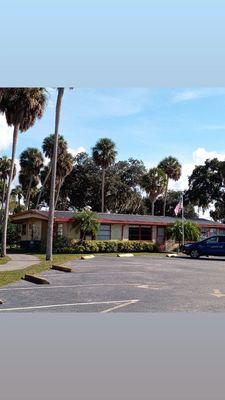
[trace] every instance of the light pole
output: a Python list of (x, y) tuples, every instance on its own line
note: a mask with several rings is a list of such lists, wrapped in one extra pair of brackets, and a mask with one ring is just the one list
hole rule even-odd
[(182, 191), (182, 199), (181, 197), (182, 205), (181, 203), (182, 207), (182, 245), (184, 246), (185, 241), (184, 228), (184, 203), (183, 199), (184, 195)]

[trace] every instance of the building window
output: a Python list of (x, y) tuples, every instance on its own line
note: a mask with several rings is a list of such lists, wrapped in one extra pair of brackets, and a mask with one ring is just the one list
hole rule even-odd
[(96, 236), (96, 240), (110, 240), (111, 238), (111, 227), (110, 225), (102, 224), (101, 224), (98, 232)]
[(40, 240), (40, 226), (37, 224), (34, 223), (29, 225), (31, 240)]
[(140, 232), (140, 240), (151, 240), (152, 238), (152, 231), (151, 227), (141, 227)]
[(61, 223), (57, 225), (57, 236), (63, 236), (63, 224)]
[(129, 240), (139, 240), (139, 227), (129, 227)]
[(152, 240), (152, 228), (150, 227), (142, 226), (138, 226), (132, 227), (133, 226), (129, 227), (129, 240), (141, 240), (148, 241)]

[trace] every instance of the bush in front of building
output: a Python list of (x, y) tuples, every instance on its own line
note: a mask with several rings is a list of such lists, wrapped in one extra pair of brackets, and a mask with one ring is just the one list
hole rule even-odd
[(171, 226), (167, 228), (167, 234), (169, 238), (171, 238), (177, 242), (181, 245), (182, 240), (183, 236), (183, 230), (184, 232), (184, 240), (187, 241), (196, 241), (200, 239), (201, 234), (201, 230), (198, 224), (195, 223), (191, 221), (187, 221), (186, 219), (182, 225), (182, 221), (176, 220)]
[(107, 240), (98, 241), (96, 240), (86, 240), (74, 242), (66, 237), (61, 237), (54, 240), (54, 252), (57, 253), (85, 254), (96, 253), (126, 253), (149, 252), (157, 252), (157, 246), (153, 242), (145, 241), (129, 241)]
[[(19, 244), (19, 243), (21, 236), (20, 228), (16, 225), (9, 222), (8, 224), (7, 233), (7, 246), (9, 246), (11, 248)], [(0, 226), (0, 249), (1, 249), (2, 231), (2, 226)]]
[[(54, 239), (53, 244), (53, 249), (58, 252), (63, 250), (63, 249), (71, 247), (72, 241), (68, 237), (64, 236), (58, 236)], [(60, 251), (57, 251), (58, 250)]]

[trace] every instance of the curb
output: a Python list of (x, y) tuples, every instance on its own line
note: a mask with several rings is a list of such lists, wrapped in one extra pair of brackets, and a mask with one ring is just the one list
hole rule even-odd
[(25, 274), (24, 278), (21, 278), (32, 283), (39, 284), (50, 284), (48, 280), (44, 278), (33, 275), (27, 274)]
[(72, 268), (67, 266), (56, 265), (52, 265), (51, 269), (54, 270), (56, 270), (64, 272), (72, 272)]
[(94, 255), (82, 255), (80, 259), (82, 260), (91, 259), (95, 257)]
[(119, 253), (118, 252), (117, 257), (134, 257), (134, 254), (130, 253)]

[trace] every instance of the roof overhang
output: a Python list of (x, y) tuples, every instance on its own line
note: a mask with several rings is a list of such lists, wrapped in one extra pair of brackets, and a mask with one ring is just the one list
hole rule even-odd
[(11, 215), (10, 218), (11, 221), (16, 223), (17, 222), (18, 222), (33, 218), (38, 219), (44, 220), (48, 220), (47, 216), (40, 212), (35, 210), (30, 210), (26, 211), (23, 211), (14, 215)]
[[(174, 223), (171, 221), (146, 221), (143, 215), (143, 220), (136, 220), (129, 219), (129, 215), (127, 215), (127, 219), (114, 219), (109, 217), (105, 218), (99, 217), (99, 222), (103, 224), (126, 225), (160, 226), (163, 227), (170, 226)], [(10, 216), (10, 220), (15, 223), (19, 223), (27, 220), (32, 218), (39, 219), (47, 221), (49, 216), (45, 213), (38, 210), (26, 210), (28, 211), (23, 211), (14, 215)], [(198, 224), (202, 228), (221, 229), (225, 229), (225, 224), (213, 223), (202, 223), (204, 222), (199, 223), (196, 221), (192, 221)], [(55, 217), (54, 220), (56, 222), (73, 222), (75, 218), (68, 217)]]

